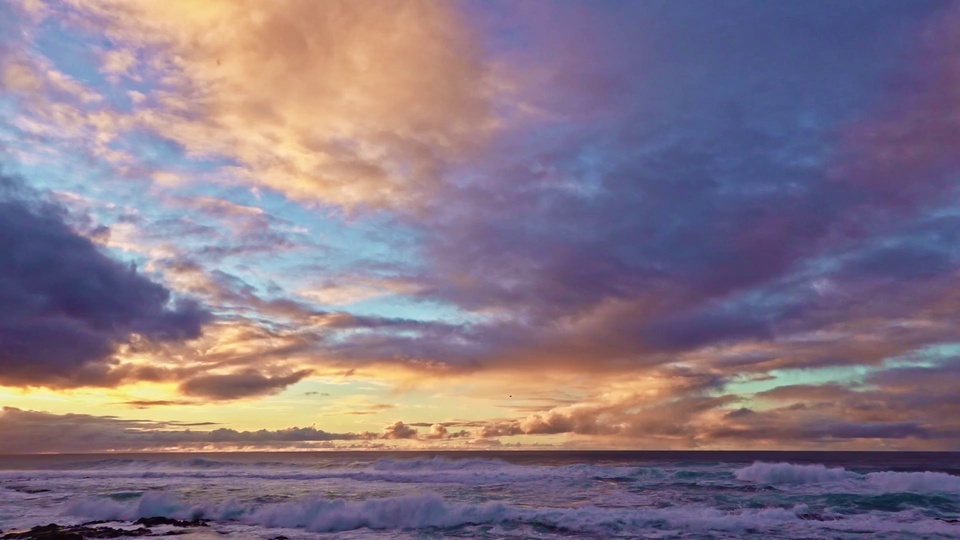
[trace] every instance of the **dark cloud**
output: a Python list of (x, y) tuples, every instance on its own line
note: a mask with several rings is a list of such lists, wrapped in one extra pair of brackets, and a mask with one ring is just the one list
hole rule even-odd
[(642, 332), (647, 343), (661, 349), (671, 350), (695, 348), (704, 345), (726, 341), (766, 340), (772, 337), (771, 324), (767, 321), (753, 317), (747, 312), (739, 311), (729, 312), (703, 312), (690, 315), (686, 314), (654, 321), (645, 327)]
[(30, 384), (60, 386), (104, 382), (109, 371), (106, 364), (118, 345), (136, 339), (156, 341), (180, 341), (199, 337), (202, 326), (211, 316), (194, 301), (173, 298), (169, 290), (145, 277), (133, 267), (113, 260), (88, 239), (75, 233), (66, 223), (66, 211), (60, 206), (43, 200), (10, 177), (0, 177), (0, 303), (5, 307), (0, 313), (0, 382), (11, 384)]
[(960, 382), (960, 363), (954, 358), (946, 358), (920, 366), (882, 367), (872, 369), (863, 382), (845, 385), (839, 383), (784, 385), (759, 393), (754, 397), (779, 406), (742, 413), (743, 409), (726, 414), (722, 425), (707, 426), (701, 435), (703, 442), (756, 440), (768, 446), (803, 445), (846, 445), (861, 439), (885, 444), (894, 448), (934, 448), (956, 450), (956, 436), (960, 433), (960, 400), (954, 390)]
[(862, 423), (846, 422), (806, 423), (776, 425), (762, 424), (756, 427), (725, 427), (705, 431), (703, 435), (705, 440), (713, 441), (727, 439), (744, 443), (750, 440), (776, 441), (777, 445), (816, 444), (824, 445), (833, 442), (847, 442), (858, 439), (886, 440), (909, 439), (928, 439), (932, 437), (931, 431), (917, 422), (866, 422)]
[(369, 406), (363, 410), (357, 410), (344, 412), (335, 414), (360, 415), (368, 415), (377, 414), (390, 409), (396, 408), (396, 405), (383, 403), (378, 404), (374, 404)]
[[(626, 4), (572, 14), (561, 7), (519, 9), (512, 24), (531, 39), (511, 50), (522, 80), (539, 90), (527, 96), (549, 119), (520, 124), (501, 136), (468, 176), (439, 189), (426, 214), (411, 216), (408, 224), (421, 230), (428, 264), (416, 276), (416, 296), (484, 314), (471, 324), (389, 330), (383, 324), (335, 343), (329, 357), (473, 370), (486, 367), (636, 370), (681, 361), (678, 355), (694, 355), (703, 372), (761, 374), (772, 369), (879, 363), (885, 358), (949, 339), (960, 318), (960, 310), (943, 300), (960, 268), (955, 215), (960, 164), (946, 141), (957, 141), (960, 125), (943, 88), (960, 79), (955, 60), (960, 54), (957, 10), (944, 2), (850, 2), (838, 11), (819, 1), (801, 6), (744, 1), (704, 8), (682, 3)], [(749, 343), (756, 348), (748, 362), (722, 362), (722, 348)]]
[(754, 411), (748, 408), (741, 408), (729, 412), (724, 415), (725, 418), (734, 418), (746, 416), (753, 414), (755, 414)]
[(891, 398), (902, 402), (906, 399), (911, 408), (921, 405), (932, 406), (939, 402), (948, 405), (960, 404), (960, 396), (953, 397), (954, 391), (960, 384), (960, 358), (948, 357), (926, 365), (903, 366), (875, 371), (866, 377), (866, 383), (889, 393)]
[(144, 409), (154, 407), (179, 406), (186, 405), (194, 405), (198, 403), (187, 400), (131, 400), (129, 401), (122, 402), (122, 404), (139, 409)]
[(940, 275), (953, 269), (955, 265), (951, 252), (946, 249), (941, 249), (921, 244), (906, 244), (878, 248), (859, 255), (850, 262), (845, 270), (854, 276), (864, 278), (876, 277), (893, 279), (899, 281), (928, 278)]
[(791, 385), (779, 386), (769, 390), (757, 393), (755, 397), (779, 401), (802, 400), (826, 400), (842, 398), (850, 395), (853, 391), (849, 386), (833, 383), (818, 385)]
[(289, 386), (298, 382), (312, 373), (312, 370), (301, 370), (285, 375), (267, 376), (254, 369), (248, 369), (233, 373), (220, 375), (214, 374), (200, 375), (189, 379), (180, 384), (180, 390), (183, 394), (215, 400), (229, 400), (268, 395), (279, 393)]

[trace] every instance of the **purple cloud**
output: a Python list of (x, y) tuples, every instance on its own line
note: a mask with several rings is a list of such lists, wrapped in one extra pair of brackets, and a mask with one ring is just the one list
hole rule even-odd
[(90, 240), (74, 232), (66, 222), (65, 209), (43, 200), (11, 178), (0, 177), (0, 302), (5, 307), (0, 314), (0, 381), (7, 383), (64, 386), (97, 382), (107, 371), (106, 367), (117, 346), (138, 336), (156, 342), (177, 342), (198, 337), (210, 314), (190, 299), (174, 299), (167, 288), (146, 278), (133, 267), (118, 262), (106, 255)]

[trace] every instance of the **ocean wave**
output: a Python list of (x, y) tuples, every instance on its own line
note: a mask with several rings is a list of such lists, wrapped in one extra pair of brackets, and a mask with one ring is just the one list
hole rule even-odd
[(244, 469), (252, 467), (265, 468), (288, 468), (296, 466), (301, 468), (305, 465), (287, 462), (266, 462), (248, 463), (233, 461), (222, 461), (203, 458), (191, 458), (189, 459), (155, 460), (149, 459), (107, 459), (92, 461), (81, 461), (65, 463), (56, 467), (57, 471), (122, 471), (164, 470), (179, 471), (202, 470), (225, 470)]
[(945, 492), (960, 493), (960, 477), (940, 472), (901, 472), (885, 471), (881, 472), (867, 473), (866, 478), (867, 482), (885, 491), (910, 492), (935, 492), (940, 491)]
[(263, 461), (252, 463), (236, 461), (224, 461), (199, 458), (163, 460), (139, 459), (107, 459), (92, 461), (69, 462), (55, 467), (57, 471), (75, 471), (84, 472), (93, 470), (107, 472), (116, 471), (122, 473), (131, 471), (176, 472), (209, 471), (227, 470), (231, 472), (235, 470), (274, 470), (283, 469), (303, 471), (335, 469), (389, 472), (403, 472), (477, 470), (520, 469), (525, 467), (514, 465), (502, 460), (477, 458), (459, 459), (451, 459), (436, 456), (428, 458), (402, 459), (388, 458), (350, 463), (340, 463), (333, 467), (328, 463), (308, 463)]
[(805, 465), (801, 464), (756, 462), (751, 465), (734, 471), (735, 477), (739, 480), (765, 484), (786, 484), (791, 485), (820, 483), (841, 480), (857, 476), (841, 467), (829, 468), (821, 464), (813, 464)]
[(737, 470), (733, 473), (738, 480), (771, 485), (792, 485), (815, 484), (844, 481), (856, 482), (848, 487), (866, 486), (886, 492), (907, 492), (918, 493), (939, 492), (960, 493), (960, 477), (942, 472), (909, 472), (887, 471), (860, 474), (846, 470), (842, 467), (828, 468), (821, 464), (807, 465), (757, 462), (749, 466)]
[(402, 529), (449, 528), (472, 524), (498, 523), (509, 519), (510, 512), (505, 505), (498, 503), (474, 505), (446, 503), (437, 494), (426, 494), (394, 497), (362, 501), (330, 500), (318, 497), (310, 497), (299, 501), (277, 504), (258, 509), (240, 519), (244, 523), (273, 527), (303, 528), (313, 532), (326, 532), (352, 530), (366, 527), (372, 529)]
[(181, 519), (205, 519), (272, 528), (294, 528), (314, 532), (334, 532), (361, 529), (385, 530), (452, 529), (468, 526), (506, 524), (547, 528), (567, 534), (611, 537), (651, 531), (724, 531), (732, 534), (785, 530), (802, 535), (824, 530), (853, 531), (859, 533), (956, 534), (955, 524), (915, 515), (911, 521), (881, 519), (868, 515), (851, 516), (847, 515), (812, 516), (805, 505), (726, 511), (704, 506), (692, 506), (665, 508), (603, 508), (592, 506), (573, 508), (519, 507), (493, 502), (473, 504), (450, 502), (435, 494), (416, 494), (364, 500), (329, 499), (319, 496), (310, 496), (294, 501), (244, 506), (234, 501), (187, 504), (165, 492), (148, 492), (138, 502), (125, 504), (105, 499), (88, 499), (70, 504), (65, 513), (72, 516), (102, 520), (132, 520), (142, 517), (160, 516)]
[(372, 465), (373, 469), (379, 471), (401, 472), (406, 471), (443, 471), (468, 469), (515, 468), (520, 468), (505, 461), (494, 459), (468, 458), (464, 459), (449, 459), (435, 456), (430, 458), (405, 459), (383, 458), (376, 460)]
[(260, 505), (243, 506), (234, 500), (196, 504), (187, 504), (167, 492), (148, 492), (137, 503), (127, 504), (101, 498), (87, 499), (69, 504), (64, 514), (98, 520), (129, 520), (158, 516), (187, 520), (202, 519), (218, 521), (236, 521), (244, 524), (271, 527), (300, 528), (313, 532), (326, 532), (352, 530), (361, 528), (380, 529), (395, 529), (448, 528), (471, 524), (496, 523), (510, 518), (507, 507), (499, 502), (474, 505), (448, 503), (436, 494), (411, 495), (356, 501), (310, 496), (295, 501)]
[(859, 493), (841, 492), (839, 493), (825, 493), (820, 496), (820, 500), (825, 508), (834, 511), (847, 514), (865, 512), (888, 512), (892, 513), (915, 509), (919, 510), (926, 515), (949, 518), (957, 513), (960, 509), (956, 498), (943, 493), (888, 492), (882, 493)]

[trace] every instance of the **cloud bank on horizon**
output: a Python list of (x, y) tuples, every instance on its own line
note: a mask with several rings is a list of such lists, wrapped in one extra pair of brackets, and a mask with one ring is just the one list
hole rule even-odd
[[(437, 446), (445, 448), (515, 444), (653, 448), (960, 448), (960, 177), (960, 3), (941, 0), (778, 3), (742, 0), (715, 2), (396, 2), (386, 6), (354, 1), (99, 2), (22, 0), (0, 6), (0, 283), (0, 426), (7, 435), (0, 452), (240, 447)], [(48, 436), (73, 423), (83, 428), (59, 442)]]

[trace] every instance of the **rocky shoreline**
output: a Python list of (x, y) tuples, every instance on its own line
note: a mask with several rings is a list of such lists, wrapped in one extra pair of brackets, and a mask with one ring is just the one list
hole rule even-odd
[[(122, 528), (107, 526), (103, 524), (117, 522), (99, 521), (93, 521), (78, 525), (61, 525), (53, 523), (41, 526), (37, 526), (25, 531), (0, 532), (0, 540), (75, 540), (116, 538), (129, 537), (174, 536), (188, 533), (188, 529), (209, 526), (205, 520), (180, 520), (162, 517), (139, 518), (131, 524), (136, 528)], [(177, 527), (163, 532), (156, 532), (151, 528), (160, 526)]]

